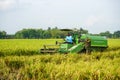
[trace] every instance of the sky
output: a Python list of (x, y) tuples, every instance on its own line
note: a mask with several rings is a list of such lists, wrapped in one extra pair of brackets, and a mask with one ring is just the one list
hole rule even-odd
[(3, 30), (7, 32), (7, 34), (14, 34), (18, 31), (23, 29), (24, 28), (28, 29), (29, 28), (38, 29), (43, 28), (41, 29), (46, 29), (49, 27), (53, 28), (57, 26), (57, 27), (62, 29), (65, 28), (73, 29), (74, 28), (81, 29), (79, 28), (87, 29), (89, 32), (90, 33), (96, 34), (102, 32), (109, 31), (112, 33), (115, 31), (120, 30), (120, 0), (0, 0), (0, 31), (4, 31)]

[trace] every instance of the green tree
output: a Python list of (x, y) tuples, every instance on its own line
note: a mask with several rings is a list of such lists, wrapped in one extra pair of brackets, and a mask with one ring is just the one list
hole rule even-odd
[(43, 38), (51, 38), (51, 36), (50, 32), (46, 30), (46, 31), (43, 32)]
[(81, 30), (79, 30), (81, 34), (88, 34), (88, 30), (86, 30), (82, 28), (79, 29)]
[(113, 37), (116, 38), (120, 38), (120, 31), (118, 31), (120, 30), (116, 31), (113, 33)]
[(53, 38), (60, 38), (60, 33), (59, 35), (60, 31), (56, 26), (55, 28), (54, 28), (50, 30), (51, 36)]
[(112, 38), (112, 34), (108, 31), (104, 32), (102, 32), (101, 31), (100, 36), (106, 36), (108, 38)]
[(36, 38), (44, 38), (43, 33), (45, 32), (41, 29), (37, 29), (36, 32)]
[(6, 32), (4, 31), (0, 31), (0, 37), (1, 39), (6, 38)]
[(17, 31), (15, 34), (15, 38), (23, 38), (23, 36), (22, 31)]

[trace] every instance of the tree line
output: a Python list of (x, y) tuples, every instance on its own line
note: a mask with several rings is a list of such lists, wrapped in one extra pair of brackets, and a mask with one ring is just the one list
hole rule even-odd
[[(39, 29), (23, 29), (18, 31), (14, 34), (12, 35), (8, 34), (4, 31), (0, 31), (0, 39), (41, 39), (56, 38), (64, 38), (67, 34), (69, 32), (65, 31), (62, 31), (56, 27), (54, 28), (48, 27), (48, 29), (47, 30)], [(106, 36), (108, 38), (120, 38), (120, 30), (116, 31), (113, 33), (113, 34), (108, 31), (102, 32), (98, 34), (92, 34), (91, 35)], [(87, 31), (89, 30), (86, 30), (82, 28), (78, 29), (74, 28), (73, 34), (75, 30), (75, 32), (80, 32), (82, 34), (91, 34)]]

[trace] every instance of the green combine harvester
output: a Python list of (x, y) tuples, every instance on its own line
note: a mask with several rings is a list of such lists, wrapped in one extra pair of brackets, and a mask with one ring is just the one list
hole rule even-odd
[[(61, 43), (60, 43), (56, 41), (56, 45), (43, 45), (45, 46), (41, 49), (40, 50), (41, 53), (78, 53), (83, 52), (90, 53), (92, 51), (101, 51), (105, 50), (108, 46), (108, 42), (106, 38), (107, 37), (99, 36), (95, 36), (86, 34), (74, 33), (76, 32), (72, 33), (73, 40), (73, 44), (67, 43), (65, 41)], [(70, 32), (74, 30), (66, 29), (60, 29), (63, 31), (68, 31)]]

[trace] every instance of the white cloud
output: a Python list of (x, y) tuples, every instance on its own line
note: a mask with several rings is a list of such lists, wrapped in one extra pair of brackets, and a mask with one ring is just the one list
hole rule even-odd
[(90, 26), (92, 26), (100, 21), (102, 21), (103, 17), (101, 16), (89, 16), (86, 21), (85, 24), (85, 25), (89, 27)]
[(0, 0), (0, 10), (7, 10), (13, 8), (16, 3), (16, 0)]

